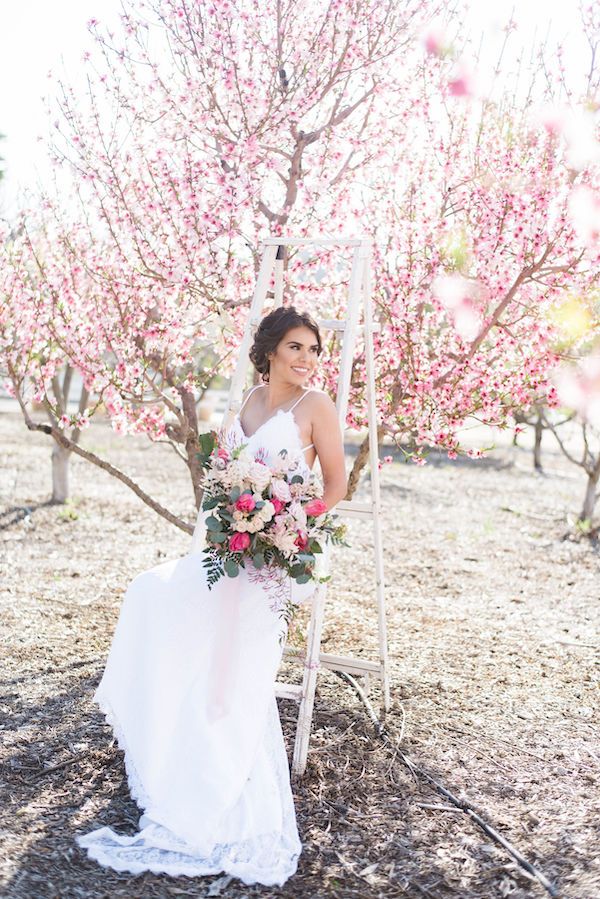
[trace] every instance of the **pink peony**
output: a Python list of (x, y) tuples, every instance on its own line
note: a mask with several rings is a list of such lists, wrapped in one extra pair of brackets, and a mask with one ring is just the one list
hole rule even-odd
[(285, 506), (285, 503), (275, 497), (273, 497), (270, 501), (274, 507), (275, 511), (275, 514), (279, 514)]
[(235, 508), (240, 511), (245, 512), (250, 512), (254, 509), (256, 504), (254, 499), (252, 495), (248, 493), (242, 493), (238, 499), (235, 504)]
[(314, 498), (308, 503), (304, 507), (305, 514), (315, 517), (319, 516), (327, 511), (327, 505), (322, 499), (318, 498)]
[(239, 532), (229, 537), (229, 550), (232, 552), (242, 552), (247, 549), (251, 541), (250, 535), (245, 532)]

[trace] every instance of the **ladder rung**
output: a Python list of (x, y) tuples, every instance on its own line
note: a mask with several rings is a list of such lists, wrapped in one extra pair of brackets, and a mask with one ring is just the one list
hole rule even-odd
[(374, 513), (373, 503), (365, 503), (352, 500), (346, 501), (343, 500), (338, 502), (333, 511), (349, 517), (368, 518), (372, 517)]
[[(382, 664), (365, 659), (339, 656), (327, 653), (320, 653), (319, 659), (321, 666), (333, 670), (339, 670), (348, 673), (362, 674), (369, 672), (380, 674)], [(289, 656), (291, 661), (304, 662), (306, 657), (302, 650), (286, 646), (284, 649), (284, 655)]]
[[(317, 322), (320, 328), (343, 332), (347, 329), (348, 324), (347, 320), (324, 319), (318, 319)], [(381, 327), (379, 322), (373, 322), (370, 329), (374, 332), (380, 332)], [(358, 323), (356, 327), (359, 329), (365, 329), (365, 323)]]
[[(320, 328), (326, 329), (339, 332), (345, 332), (348, 325), (348, 322), (344, 320), (328, 319), (317, 319), (317, 323)], [(262, 320), (260, 316), (254, 316), (249, 319), (251, 325), (258, 326), (261, 320)], [(379, 332), (381, 328), (380, 322), (374, 321), (371, 325), (371, 330), (374, 332)], [(356, 328), (363, 331), (365, 327), (365, 323), (357, 323)]]
[(339, 670), (348, 673), (363, 674), (366, 672), (380, 673), (381, 669), (380, 663), (371, 661), (366, 659), (336, 656), (331, 654), (322, 653), (320, 659), (323, 666), (332, 670)]
[(282, 245), (289, 246), (294, 246), (315, 245), (320, 246), (324, 245), (335, 246), (349, 246), (372, 245), (372, 238), (355, 238), (351, 239), (337, 238), (302, 238), (281, 236), (277, 238), (265, 238), (259, 241), (261, 245), (268, 246), (278, 246)]
[(283, 683), (285, 682), (275, 681), (275, 693), (277, 697), (293, 699), (299, 702), (302, 698), (302, 685)]

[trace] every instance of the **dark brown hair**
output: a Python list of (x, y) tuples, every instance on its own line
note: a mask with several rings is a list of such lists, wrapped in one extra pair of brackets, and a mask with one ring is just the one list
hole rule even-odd
[(261, 321), (255, 333), (254, 341), (249, 353), (250, 359), (256, 369), (262, 375), (262, 380), (268, 382), (270, 365), (268, 355), (274, 351), (287, 332), (293, 328), (304, 326), (312, 330), (315, 336), (318, 347), (318, 354), (322, 353), (322, 344), (318, 326), (312, 317), (306, 312), (300, 312), (293, 306), (280, 306), (265, 316)]

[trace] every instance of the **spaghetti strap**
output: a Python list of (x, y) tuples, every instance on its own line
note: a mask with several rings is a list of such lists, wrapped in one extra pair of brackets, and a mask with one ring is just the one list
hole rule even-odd
[(311, 392), (311, 388), (308, 388), (302, 396), (300, 396), (298, 400), (292, 405), (288, 411), (290, 411), (290, 412), (303, 400), (307, 394)]
[(302, 447), (302, 451), (304, 451), (312, 447), (314, 447), (314, 445), (315, 444), (311, 443), (304, 447)]
[(240, 415), (243, 409), (251, 395), (259, 388), (265, 386), (264, 384), (260, 384), (256, 385), (250, 390), (241, 406), (238, 412), (238, 416)]

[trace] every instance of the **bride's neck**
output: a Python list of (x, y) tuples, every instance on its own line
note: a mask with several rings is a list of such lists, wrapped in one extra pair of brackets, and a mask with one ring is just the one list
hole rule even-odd
[(296, 385), (283, 382), (270, 382), (266, 383), (263, 391), (264, 395), (266, 408), (271, 411), (283, 406), (301, 396), (305, 389), (300, 385)]

